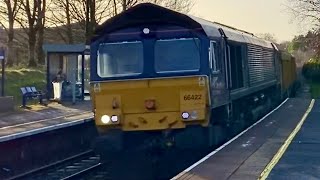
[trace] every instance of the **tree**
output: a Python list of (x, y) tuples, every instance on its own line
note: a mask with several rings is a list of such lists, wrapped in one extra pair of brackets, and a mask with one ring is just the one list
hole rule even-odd
[(160, 5), (161, 6), (174, 10), (179, 12), (186, 13), (190, 12), (194, 4), (194, 1), (192, 0), (146, 0), (146, 2), (148, 2)]
[(287, 7), (293, 16), (294, 19), (299, 21), (301, 23), (308, 23), (310, 26), (310, 24), (318, 28), (320, 25), (320, 0), (288, 0), (289, 4)]
[(278, 49), (283, 51), (290, 52), (288, 50), (288, 46), (289, 46), (291, 42), (289, 41), (285, 41), (281, 42), (281, 43), (277, 45)]
[[(43, 36), (44, 32), (45, 18), (46, 4), (46, 0), (18, 0), (18, 1), (21, 5), (21, 10), (18, 14), (16, 18), (16, 20), (28, 36), (28, 66), (31, 67), (36, 67), (37, 65), (36, 56), (36, 51), (41, 54), (37, 56), (39, 57), (38, 61), (42, 64), (44, 60), (42, 52)], [(37, 40), (37, 36), (38, 34), (38, 38)]]
[[(193, 4), (193, 0), (126, 0), (56, 0), (52, 1), (47, 18), (49, 25), (57, 27), (58, 34), (65, 42), (70, 44), (75, 43), (75, 39), (82, 40), (88, 44), (97, 25), (111, 17), (112, 17), (140, 3), (146, 2), (150, 2), (175, 10), (182, 12), (189, 12)], [(83, 33), (84, 37), (78, 35)], [(79, 36), (76, 39), (75, 36)], [(75, 32), (77, 29), (78, 33)]]
[[(113, 15), (109, 17), (111, 17), (116, 15), (121, 12), (126, 10), (138, 4), (147, 2), (159, 5), (173, 10), (185, 13), (188, 13), (191, 9), (193, 6), (193, 0), (112, 0), (111, 4), (112, 6), (112, 10), (109, 14)], [(119, 10), (120, 8), (120, 12)]]
[(38, 12), (37, 19), (37, 36), (38, 34), (36, 47), (38, 62), (40, 64), (44, 64), (45, 62), (45, 56), (42, 48), (44, 39), (45, 18), (46, 8), (46, 0), (38, 0), (37, 3), (38, 9), (37, 14)]
[(307, 33), (308, 34), (295, 36), (291, 42), (288, 42), (284, 45), (286, 46), (284, 50), (288, 51), (290, 53), (295, 56), (297, 65), (298, 67), (302, 67), (302, 65), (312, 57), (313, 57), (316, 55), (317, 55), (319, 47), (318, 46), (315, 42), (314, 40), (317, 39), (317, 34), (311, 31), (310, 31)]
[(65, 0), (56, 0), (52, 2), (52, 3), (48, 10), (49, 10), (47, 18), (49, 26), (55, 26), (58, 34), (66, 43), (71, 44), (86, 41), (92, 36), (95, 26), (102, 21), (112, 16), (111, 10), (112, 8), (112, 0)]
[(35, 0), (30, 4), (30, 0), (18, 0), (21, 4), (23, 13), (19, 13), (18, 15), (19, 15), (16, 19), (17, 21), (23, 29), (28, 36), (28, 49), (29, 53), (28, 58), (28, 65), (29, 67), (33, 67), (37, 66), (37, 64), (35, 60), (35, 56), (36, 36), (37, 29), (36, 22), (36, 13), (38, 9), (38, 5)]
[[(13, 43), (14, 37), (14, 27), (15, 19), (20, 8), (20, 3), (19, 5), (18, 0), (0, 0), (0, 23), (5, 30), (7, 34), (8, 38), (7, 42), (8, 50), (7, 66), (12, 66), (14, 63)], [(6, 23), (7, 21), (7, 25)]]
[(73, 33), (73, 29), (71, 23), (72, 23), (71, 10), (70, 0), (57, 0), (52, 2), (51, 6), (49, 6), (47, 15), (48, 13), (47, 21), (50, 27), (55, 27), (56, 31), (61, 38), (62, 39), (63, 39), (65, 43), (72, 44), (74, 43)]
[(259, 33), (261, 34), (257, 34), (256, 36), (268, 41), (275, 43), (277, 43), (277, 40), (274, 34), (268, 33)]
[(121, 5), (122, 9), (121, 11), (124, 11), (131, 7), (132, 7), (140, 2), (138, 1), (140, 0), (120, 0), (118, 3)]
[[(289, 4), (288, 6), (287, 6), (293, 16), (294, 19), (300, 23), (307, 23), (309, 27), (310, 26), (311, 26), (311, 30), (304, 36), (296, 37), (294, 40), (293, 44), (291, 44), (293, 49), (297, 46), (306, 48), (310, 48), (315, 51), (316, 55), (319, 56), (320, 54), (320, 0), (288, 0)], [(304, 42), (301, 41), (306, 41)]]

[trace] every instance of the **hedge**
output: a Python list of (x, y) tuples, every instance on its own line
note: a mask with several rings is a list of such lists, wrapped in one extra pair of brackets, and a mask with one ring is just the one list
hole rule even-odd
[(304, 77), (308, 80), (314, 81), (316, 82), (320, 82), (320, 57), (315, 57), (313, 58), (312, 58), (303, 65), (302, 69), (302, 73)]

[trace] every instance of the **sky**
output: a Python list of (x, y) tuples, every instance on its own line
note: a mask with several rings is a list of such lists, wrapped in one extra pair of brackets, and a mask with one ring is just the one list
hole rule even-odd
[(195, 4), (190, 14), (212, 21), (218, 22), (244, 30), (248, 31), (255, 34), (264, 33), (270, 33), (275, 35), (276, 39), (280, 42), (288, 40), (290, 41), (295, 35), (304, 34), (308, 28), (304, 27), (300, 27), (298, 22), (293, 20), (292, 15), (288, 10), (288, 0), (194, 0)]

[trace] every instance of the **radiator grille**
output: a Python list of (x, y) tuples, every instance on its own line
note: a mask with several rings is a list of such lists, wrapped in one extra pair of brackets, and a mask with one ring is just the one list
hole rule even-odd
[(249, 81), (251, 86), (270, 81), (275, 79), (276, 78), (275, 69), (274, 59), (274, 55), (273, 51), (259, 46), (253, 45), (248, 45), (248, 57), (249, 77)]

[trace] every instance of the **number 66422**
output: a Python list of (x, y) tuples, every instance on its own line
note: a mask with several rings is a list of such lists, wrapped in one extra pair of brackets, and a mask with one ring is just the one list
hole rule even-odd
[(201, 100), (202, 96), (203, 95), (185, 95), (184, 98), (184, 100)]

